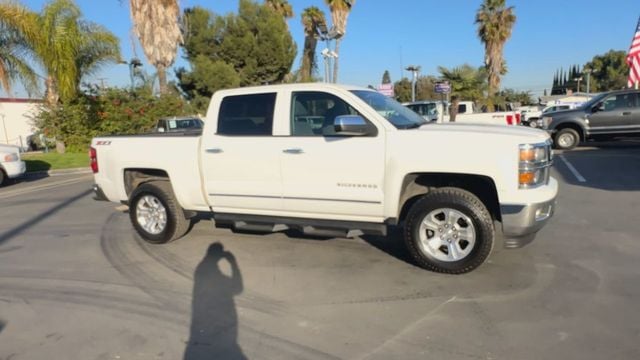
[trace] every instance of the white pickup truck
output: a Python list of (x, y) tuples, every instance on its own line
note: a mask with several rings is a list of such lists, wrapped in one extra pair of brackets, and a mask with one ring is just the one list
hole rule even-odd
[(504, 247), (518, 247), (528, 243), (553, 215), (558, 184), (550, 175), (552, 156), (549, 136), (541, 130), (517, 127), (429, 123), (397, 102), (369, 89), (328, 84), (291, 84), (218, 91), (213, 95), (201, 135), (187, 133), (100, 137), (93, 139), (90, 152), (97, 199), (128, 204), (131, 222), (140, 236), (150, 243), (164, 243), (184, 236), (193, 217), (200, 213), (210, 214), (216, 224), (241, 230), (264, 231), (299, 230), (307, 234), (350, 237), (365, 234), (386, 234), (388, 226), (403, 225), (406, 245), (416, 264), (429, 270), (447, 273), (463, 273), (473, 270), (486, 260), (493, 248), (496, 231), (503, 231)]
[[(510, 111), (500, 112), (487, 112), (485, 113), (476, 111), (475, 104), (471, 101), (460, 101), (458, 105), (458, 113), (456, 116), (455, 122), (459, 123), (474, 124), (501, 125), (520, 125), (521, 121), (521, 116), (519, 112)], [(443, 101), (426, 100), (402, 104), (420, 115), (427, 120), (440, 123), (446, 123), (450, 122), (449, 107), (449, 103)]]
[(25, 162), (21, 160), (19, 148), (17, 146), (7, 145), (0, 145), (0, 186), (4, 183), (6, 179), (11, 178), (15, 178), (20, 176), (24, 174), (26, 170)]

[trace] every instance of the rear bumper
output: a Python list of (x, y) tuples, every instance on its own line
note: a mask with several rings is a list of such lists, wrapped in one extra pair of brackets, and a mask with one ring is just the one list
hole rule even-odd
[(94, 200), (99, 201), (109, 201), (109, 200), (106, 196), (98, 184), (94, 184), (92, 188), (94, 193)]
[(504, 248), (519, 248), (533, 241), (538, 231), (545, 226), (554, 214), (556, 206), (556, 196), (551, 199), (543, 202), (523, 205), (501, 205), (503, 234), (504, 236)]
[(26, 165), (24, 161), (16, 161), (12, 162), (7, 162), (3, 163), (3, 166), (5, 170), (8, 177), (11, 178), (16, 178), (22, 175), (26, 172)]

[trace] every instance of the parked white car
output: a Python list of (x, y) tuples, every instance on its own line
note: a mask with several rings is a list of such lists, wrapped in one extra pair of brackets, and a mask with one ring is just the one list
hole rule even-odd
[(550, 174), (552, 159), (550, 135), (541, 130), (510, 126), (429, 123), (414, 112), (376, 91), (364, 88), (317, 83), (266, 86), (218, 91), (213, 95), (201, 134), (94, 137), (91, 146), (91, 166), (95, 174), (96, 199), (128, 203), (130, 220), (140, 236), (150, 243), (165, 243), (183, 236), (188, 231), (190, 220), (201, 212), (213, 217), (216, 223), (241, 230), (278, 231), (293, 228), (308, 234), (350, 237), (365, 234), (386, 234), (388, 226), (401, 225), (404, 229), (404, 242), (416, 264), (426, 269), (446, 273), (463, 273), (475, 269), (487, 259), (497, 241), (506, 248), (518, 247), (530, 242), (554, 213), (558, 183)]
[[(476, 110), (475, 104), (471, 101), (461, 101), (458, 105), (458, 113), (456, 116), (456, 123), (478, 124), (497, 125), (520, 125), (520, 114), (514, 111), (483, 113)], [(402, 104), (417, 113), (427, 120), (442, 123), (446, 123), (450, 122), (450, 116), (448, 112), (449, 103), (443, 101), (419, 101)]]
[(10, 145), (0, 145), (0, 186), (4, 183), (6, 179), (11, 178), (16, 178), (24, 174), (26, 170), (26, 166), (25, 162), (21, 160), (20, 154), (19, 147)]

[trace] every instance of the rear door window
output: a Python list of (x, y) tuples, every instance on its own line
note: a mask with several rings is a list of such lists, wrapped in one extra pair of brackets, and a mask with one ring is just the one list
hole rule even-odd
[(263, 94), (256, 94), (232, 96), (228, 96), (224, 98), (221, 104), (218, 119), (218, 125), (217, 134), (221, 135), (238, 136), (272, 136), (274, 111), (276, 98), (276, 93), (265, 93)]

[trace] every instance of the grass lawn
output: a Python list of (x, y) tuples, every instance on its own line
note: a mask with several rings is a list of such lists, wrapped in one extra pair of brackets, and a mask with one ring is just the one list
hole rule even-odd
[(27, 172), (52, 170), (76, 168), (89, 168), (89, 157), (87, 153), (70, 153), (60, 154), (53, 152), (49, 153), (45, 153), (23, 154), (22, 157), (26, 164)]

